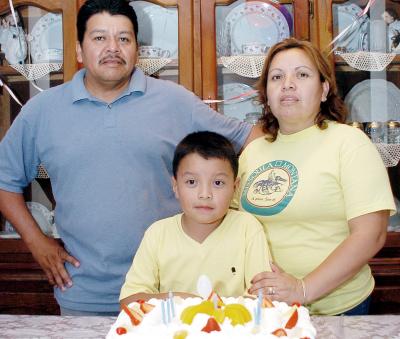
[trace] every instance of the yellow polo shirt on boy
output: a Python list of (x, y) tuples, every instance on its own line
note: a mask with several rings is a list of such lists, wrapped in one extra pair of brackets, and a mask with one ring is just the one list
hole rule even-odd
[[(257, 139), (248, 145), (240, 157), (239, 176), (241, 180), (240, 195), (240, 209), (252, 213), (264, 226), (273, 260), (285, 271), (300, 279), (315, 269), (349, 234), (348, 220), (372, 212), (382, 210), (395, 210), (395, 207), (387, 173), (379, 154), (366, 135), (357, 129), (346, 125), (330, 122), (328, 129), (320, 130), (316, 125), (291, 135), (283, 135), (279, 133), (276, 141), (271, 143), (262, 138)], [(327, 295), (312, 303), (310, 307), (311, 314), (336, 314), (344, 312), (354, 307), (364, 300), (374, 289), (374, 281), (369, 266), (365, 264), (356, 275)]]
[(181, 221), (182, 213), (159, 221), (151, 225), (145, 234), (121, 289), (120, 300), (136, 293), (159, 293), (171, 291), (197, 294), (197, 281), (200, 275), (205, 274), (210, 278), (214, 290), (221, 296), (239, 296), (247, 294), (251, 279), (259, 272), (270, 270), (268, 249), (263, 228), (254, 216), (244, 212), (229, 210), (221, 224), (201, 243), (194, 240), (183, 231)]

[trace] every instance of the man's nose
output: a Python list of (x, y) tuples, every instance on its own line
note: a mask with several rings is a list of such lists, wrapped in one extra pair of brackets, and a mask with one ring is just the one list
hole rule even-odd
[(118, 52), (120, 49), (119, 43), (117, 38), (110, 38), (108, 41), (107, 49), (110, 51), (114, 52)]

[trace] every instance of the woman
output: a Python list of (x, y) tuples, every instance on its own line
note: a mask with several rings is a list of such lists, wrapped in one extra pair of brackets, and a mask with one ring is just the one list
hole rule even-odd
[(254, 214), (264, 225), (274, 261), (273, 272), (263, 272), (254, 277), (249, 293), (257, 294), (260, 289), (273, 299), (291, 303), (297, 301), (308, 305), (312, 314), (364, 314), (368, 312), (369, 297), (375, 285), (367, 262), (384, 245), (389, 214), (395, 207), (386, 171), (377, 151), (366, 135), (357, 129), (344, 124), (347, 112), (342, 100), (338, 97), (333, 72), (319, 51), (308, 42), (289, 38), (270, 48), (258, 86), (260, 99), (264, 109), (261, 121), (267, 136), (257, 139), (248, 145), (241, 155), (239, 172), (241, 179), (240, 208)]

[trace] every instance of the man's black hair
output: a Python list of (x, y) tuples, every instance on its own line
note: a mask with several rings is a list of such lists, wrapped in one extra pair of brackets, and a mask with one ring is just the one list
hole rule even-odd
[(229, 161), (233, 172), (235, 180), (238, 173), (238, 158), (230, 141), (226, 138), (218, 133), (207, 131), (201, 131), (189, 134), (179, 142), (175, 150), (173, 161), (173, 174), (176, 179), (177, 173), (180, 163), (184, 157), (190, 154), (197, 154), (205, 159), (216, 158)]
[(111, 15), (123, 15), (129, 18), (132, 23), (134, 31), (136, 42), (137, 42), (138, 27), (138, 23), (136, 14), (132, 6), (129, 5), (128, 1), (124, 0), (87, 0), (82, 6), (79, 10), (77, 18), (77, 23), (78, 41), (82, 44), (84, 36), (87, 26), (87, 22), (91, 16), (101, 13), (105, 12)]

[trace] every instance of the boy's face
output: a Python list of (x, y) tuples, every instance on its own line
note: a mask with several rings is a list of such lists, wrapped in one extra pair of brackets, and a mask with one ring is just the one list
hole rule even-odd
[(184, 157), (180, 162), (177, 173), (177, 178), (172, 178), (173, 188), (176, 198), (179, 199), (184, 215), (185, 223), (189, 223), (193, 226), (200, 226), (203, 224), (218, 226), (222, 221), (228, 209), (238, 181), (234, 179), (233, 171), (228, 160), (213, 158), (205, 159), (198, 154), (193, 153)]

